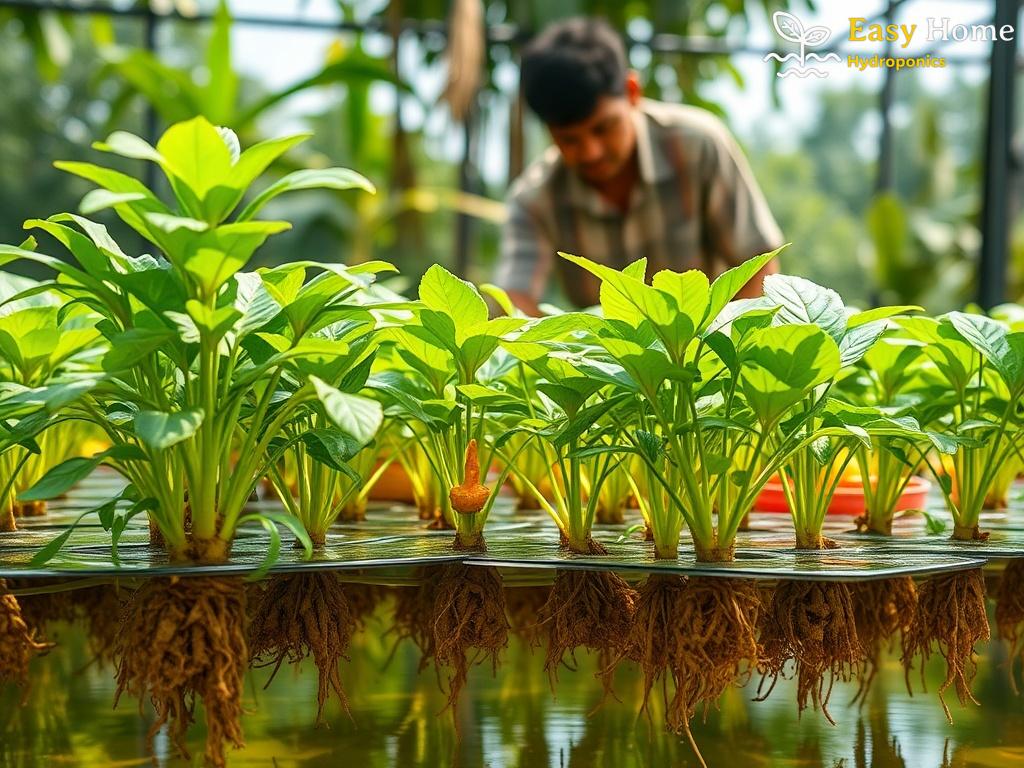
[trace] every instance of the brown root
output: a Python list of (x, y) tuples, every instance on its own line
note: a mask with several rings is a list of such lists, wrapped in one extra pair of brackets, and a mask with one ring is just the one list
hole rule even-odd
[[(501, 578), (496, 568), (471, 566), (458, 564), (444, 566), (435, 596), (433, 628), (435, 655), (438, 665), (449, 667), (448, 705), (454, 712), (460, 692), (466, 683), (470, 664), (479, 664), (489, 657), (495, 672), (498, 664), (498, 653), (507, 646), (509, 630)], [(467, 656), (471, 649), (476, 650), (472, 659)]]
[(29, 663), (33, 657), (49, 649), (51, 645), (37, 640), (34, 631), (24, 620), (18, 599), (9, 592), (6, 581), (0, 578), (0, 683), (12, 682), (27, 690)]
[(935, 643), (946, 661), (946, 677), (939, 689), (939, 697), (948, 721), (952, 724), (952, 716), (942, 694), (953, 685), (960, 703), (964, 705), (969, 701), (978, 704), (969, 689), (977, 670), (977, 664), (973, 657), (975, 644), (990, 637), (985, 601), (985, 586), (982, 571), (977, 569), (933, 577), (922, 583), (918, 589), (918, 600), (913, 623), (903, 637), (902, 656), (908, 691), (912, 690), (909, 677), (916, 656), (920, 656), (922, 688), (926, 663)]
[(148, 697), (157, 715), (148, 732), (149, 744), (166, 723), (172, 744), (187, 758), (186, 733), (193, 720), (196, 696), (202, 700), (206, 714), (207, 734), (205, 754), (207, 762), (219, 768), (226, 765), (225, 742), (239, 749), (243, 744), (240, 716), (243, 679), (249, 658), (245, 634), (245, 591), (239, 579), (218, 577), (173, 577), (147, 580), (126, 604), (116, 648), (118, 663), (115, 705), (125, 691), (142, 702)]
[(254, 665), (274, 667), (267, 686), (271, 683), (283, 663), (298, 664), (311, 655), (318, 672), (317, 724), (323, 723), (323, 707), (333, 691), (345, 711), (349, 711), (339, 670), (340, 661), (347, 658), (347, 651), (355, 626), (346, 595), (336, 575), (332, 572), (314, 571), (271, 577), (260, 592), (253, 608), (250, 629), (250, 652)]
[(11, 532), (18, 530), (12, 504), (8, 504), (0, 508), (0, 533)]
[[(620, 650), (629, 632), (638, 595), (619, 575), (608, 571), (558, 570), (548, 599), (539, 612), (538, 620), (546, 630), (548, 644), (545, 665), (553, 690), (557, 679), (558, 667), (564, 664), (570, 670), (576, 670), (575, 652), (580, 646), (614, 659)], [(605, 676), (606, 686), (610, 681), (610, 676)], [(565, 661), (567, 653), (572, 661)]]
[[(760, 700), (768, 696), (790, 660), (795, 661), (798, 709), (802, 713), (811, 702), (834, 725), (827, 706), (836, 678), (847, 682), (856, 676), (865, 658), (864, 649), (858, 637), (851, 594), (847, 584), (834, 582), (785, 581), (778, 584), (766, 609), (761, 627), (762, 661), (760, 667), (763, 676), (759, 688)], [(765, 691), (765, 681), (771, 682)]]
[(539, 645), (543, 632), (539, 617), (541, 609), (548, 600), (551, 590), (550, 586), (526, 586), (524, 587), (505, 587), (505, 594), (506, 609), (511, 632), (524, 640), (526, 645), (533, 647)]
[(431, 520), (426, 527), (429, 530), (454, 530), (455, 526), (446, 518), (441, 508), (437, 506), (433, 511), (431, 517), (425, 518), (421, 515), (421, 519)]
[(608, 554), (608, 550), (598, 541), (588, 535), (582, 543), (573, 543), (562, 530), (559, 530), (559, 545), (561, 549), (569, 553), (587, 556), (594, 555), (604, 555)]
[(913, 579), (909, 577), (895, 578), (849, 583), (853, 606), (854, 619), (858, 637), (864, 649), (865, 657), (859, 677), (859, 688), (854, 700), (864, 702), (879, 668), (883, 649), (894, 641), (897, 632), (904, 633), (909, 630), (917, 604), (917, 591)]
[(149, 545), (163, 549), (166, 547), (166, 542), (163, 534), (154, 520), (150, 519), (148, 524), (149, 536)]
[(1024, 559), (1013, 559), (1007, 565), (998, 584), (996, 595), (995, 620), (999, 637), (1005, 640), (1010, 645), (1009, 662), (1010, 679), (1014, 692), (1018, 692), (1016, 677), (1013, 672), (1013, 666), (1018, 657), (1024, 666)]
[[(633, 623), (625, 643), (624, 656), (636, 662), (641, 667), (645, 688), (641, 710), (647, 711), (650, 693), (656, 683), (662, 680), (668, 728), (677, 733), (686, 733), (693, 744), (688, 724), (699, 706), (709, 707), (737, 677), (743, 675), (757, 662), (758, 652), (755, 631), (761, 602), (754, 582), (743, 580), (692, 577), (688, 580), (680, 576), (650, 576), (641, 586)], [(670, 701), (667, 690), (669, 676), (674, 684), (674, 692)]]
[(989, 537), (989, 532), (983, 532), (977, 524), (969, 526), (954, 524), (953, 532), (951, 538), (952, 540), (961, 541), (986, 541)]

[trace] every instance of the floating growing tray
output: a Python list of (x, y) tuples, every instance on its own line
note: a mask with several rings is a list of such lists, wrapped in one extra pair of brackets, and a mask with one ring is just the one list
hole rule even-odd
[[(986, 513), (981, 526), (992, 533), (988, 543), (952, 542), (947, 535), (927, 535), (921, 516), (897, 518), (892, 538), (855, 534), (849, 517), (834, 516), (827, 519), (825, 534), (841, 543), (841, 549), (818, 552), (796, 552), (790, 518), (776, 513), (753, 512), (749, 530), (739, 533), (734, 563), (697, 564), (689, 535), (684, 531), (676, 561), (655, 560), (650, 543), (627, 531), (627, 525), (595, 527), (594, 535), (609, 550), (609, 556), (577, 556), (561, 551), (552, 521), (542, 513), (515, 513), (511, 499), (499, 498), (486, 527), (487, 553), (469, 554), (452, 550), (453, 531), (429, 531), (411, 507), (387, 503), (371, 504), (365, 522), (337, 524), (328, 535), (326, 548), (308, 561), (291, 544), (291, 533), (282, 532), (284, 545), (272, 573), (327, 569), (352, 574), (363, 568), (374, 574), (394, 573), (425, 565), (460, 562), (514, 569), (518, 577), (549, 581), (552, 569), (607, 569), (636, 574), (661, 573), (747, 578), (855, 581), (907, 575), (924, 576), (939, 572), (981, 567), (990, 559), (1024, 557), (1024, 509)], [(146, 518), (134, 518), (121, 538), (117, 563), (111, 557), (109, 536), (94, 519), (75, 530), (64, 549), (42, 569), (29, 565), (33, 554), (88, 509), (117, 494), (122, 484), (112, 472), (96, 472), (43, 517), (19, 519), (20, 531), (0, 535), (0, 577), (139, 577), (194, 574), (250, 575), (259, 570), (267, 549), (267, 534), (258, 526), (239, 530), (229, 563), (209, 566), (171, 563), (162, 549), (150, 546)], [(943, 517), (942, 501), (933, 490), (927, 508)], [(282, 509), (278, 501), (254, 501), (252, 509)], [(634, 523), (640, 516), (633, 510), (626, 517)]]

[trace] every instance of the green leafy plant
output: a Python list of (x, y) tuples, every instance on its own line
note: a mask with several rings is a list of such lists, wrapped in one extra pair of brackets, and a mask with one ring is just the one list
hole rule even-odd
[(96, 318), (85, 306), (70, 306), (66, 311), (44, 297), (47, 286), (7, 275), (0, 275), (6, 297), (0, 308), (0, 381), (3, 387), (0, 411), (5, 414), (0, 433), (0, 530), (14, 530), (16, 509), (25, 503), (15, 498), (52, 466), (61, 463), (74, 449), (75, 444), (82, 435), (81, 425), (67, 420), (59, 411), (96, 383), (91, 371), (102, 350), (98, 333), (93, 326)]
[[(736, 533), (764, 483), (778, 467), (758, 467), (773, 431), (792, 406), (829, 376), (831, 360), (838, 366), (838, 353), (825, 334), (815, 327), (768, 328), (773, 310), (762, 302), (730, 302), (735, 295), (777, 252), (756, 257), (710, 282), (700, 271), (656, 273), (649, 286), (643, 280), (646, 264), (642, 259), (620, 272), (576, 256), (562, 255), (601, 278), (602, 319), (579, 315), (592, 334), (592, 345), (602, 351), (577, 365), (582, 373), (634, 393), (638, 409), (621, 426), (626, 450), (639, 456), (645, 465), (647, 493), (639, 502), (652, 533), (657, 557), (676, 558), (681, 527), (686, 523), (694, 542), (698, 561), (732, 560)], [(732, 320), (731, 336), (722, 330)]]
[(442, 489), (442, 517), (450, 519), (456, 530), (456, 547), (473, 549), (483, 546), (483, 527), (497, 494), (508, 473), (511, 456), (501, 454), (503, 467), (499, 480), (489, 487), (482, 483), (503, 444), (493, 433), (497, 414), (523, 406), (507, 394), (478, 382), (479, 372), (497, 350), (502, 336), (522, 326), (524, 318), (504, 317), (489, 319), (487, 305), (477, 289), (435, 264), (424, 274), (419, 287), (419, 302), (413, 307), (410, 322), (387, 329), (396, 353), (408, 370), (377, 375), (370, 382), (389, 400), (394, 412), (403, 422), (416, 422), (412, 429)]
[(979, 529), (980, 516), (987, 495), (998, 472), (1009, 462), (1020, 457), (1023, 437), (1019, 402), (1024, 391), (1024, 331), (1009, 331), (1005, 324), (982, 315), (952, 312), (937, 318), (903, 318), (899, 323), (914, 338), (925, 344), (924, 350), (930, 362), (929, 383), (925, 389), (927, 407), (922, 406), (923, 419), (943, 425), (960, 446), (949, 462), (951, 473), (925, 456), (926, 462), (938, 481), (954, 522), (952, 538), (966, 540), (984, 539), (987, 535)]
[[(57, 466), (33, 489), (35, 498), (60, 490), (55, 478), (73, 482), (107, 458), (131, 481), (125, 497), (134, 500), (133, 515), (147, 510), (172, 557), (216, 561), (226, 558), (237, 526), (249, 521), (263, 525), (272, 538), (271, 554), (279, 547), (277, 522), (290, 527), (308, 547), (307, 535), (291, 516), (267, 512), (245, 514), (243, 505), (275, 457), (271, 446), (284, 428), (316, 406), (341, 429), (352, 428), (359, 412), (355, 399), (309, 372), (309, 366), (340, 350), (340, 342), (312, 336), (331, 325), (369, 311), (349, 301), (389, 265), (370, 263), (353, 268), (303, 261), (253, 274), (241, 271), (265, 238), (288, 228), (288, 223), (254, 219), (267, 201), (292, 190), (319, 186), (373, 189), (366, 180), (348, 169), (327, 169), (286, 177), (245, 201), (247, 190), (271, 162), (306, 137), (296, 136), (262, 142), (242, 152), (233, 133), (199, 118), (171, 126), (155, 147), (130, 134), (118, 132), (96, 148), (158, 165), (174, 195), (168, 204), (136, 179), (91, 163), (58, 163), (58, 167), (99, 185), (82, 200), (82, 215), (63, 214), (25, 224), (51, 235), (73, 255), (74, 263), (24, 249), (6, 248), (4, 260), (29, 259), (50, 267), (58, 276), (55, 289), (104, 317), (96, 326), (112, 346), (103, 359), (104, 380), (74, 414), (103, 428), (115, 453), (84, 463)], [(158, 255), (129, 256), (87, 215), (108, 208), (152, 244)]]
[[(924, 436), (914, 418), (888, 415), (873, 403), (854, 407), (831, 395), (843, 369), (854, 365), (875, 346), (887, 327), (890, 318), (919, 308), (906, 306), (882, 307), (864, 312), (849, 312), (837, 293), (805, 279), (782, 275), (772, 275), (765, 279), (765, 298), (779, 307), (772, 321), (783, 329), (792, 323), (794, 328), (814, 326), (824, 332), (834, 344), (828, 346), (827, 361), (818, 367), (822, 373), (804, 396), (792, 402), (775, 429), (771, 444), (776, 455), (785, 455), (783, 489), (793, 518), (797, 547), (801, 549), (820, 549), (825, 544), (821, 532), (827, 510), (846, 469), (861, 451), (875, 452), (873, 440), (905, 438), (909, 435), (919, 439)], [(780, 346), (784, 351), (798, 348), (789, 340)], [(788, 449), (797, 440), (800, 448)]]

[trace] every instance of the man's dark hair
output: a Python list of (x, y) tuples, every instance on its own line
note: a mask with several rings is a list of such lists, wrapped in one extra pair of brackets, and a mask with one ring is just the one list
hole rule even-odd
[(593, 18), (573, 18), (552, 24), (526, 46), (522, 54), (521, 83), (526, 102), (544, 123), (555, 126), (563, 126), (582, 121), (591, 115), (602, 96), (624, 96), (627, 76), (626, 56), (622, 40), (606, 21)]

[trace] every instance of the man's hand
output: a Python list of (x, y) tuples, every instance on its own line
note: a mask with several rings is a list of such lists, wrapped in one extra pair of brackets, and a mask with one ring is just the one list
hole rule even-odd
[(538, 302), (529, 295), (523, 292), (510, 290), (508, 293), (509, 298), (515, 306), (525, 314), (531, 317), (539, 317), (541, 314), (539, 307)]
[(763, 283), (765, 276), (778, 273), (779, 269), (777, 259), (773, 259), (755, 274), (741, 290), (737, 293), (736, 298), (755, 298), (760, 297), (763, 293)]

